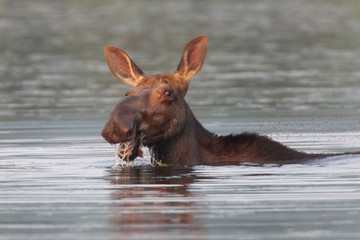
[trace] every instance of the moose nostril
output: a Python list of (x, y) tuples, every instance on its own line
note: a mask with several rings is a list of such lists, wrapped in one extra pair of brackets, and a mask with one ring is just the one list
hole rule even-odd
[(131, 139), (132, 139), (134, 131), (135, 130), (131, 129), (129, 130), (128, 130), (126, 134), (126, 138), (130, 140)]

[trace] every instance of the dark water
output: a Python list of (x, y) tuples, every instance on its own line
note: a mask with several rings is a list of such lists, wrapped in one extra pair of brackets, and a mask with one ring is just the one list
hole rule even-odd
[(89, 1), (0, 0), (0, 239), (231, 239), (360, 239), (360, 156), (336, 157), (300, 165), (255, 167), (241, 166), (179, 168), (153, 168), (146, 165), (150, 158), (136, 160), (138, 166), (114, 170), (110, 168), (114, 160), (113, 148), (101, 138), (100, 133), (112, 106), (128, 87), (111, 76), (103, 56), (103, 46), (113, 45), (123, 48), (145, 72), (150, 74), (173, 71), (178, 63), (184, 46), (192, 37), (206, 33), (209, 38), (208, 58), (200, 74), (192, 80), (187, 99), (197, 117), (209, 129), (221, 134), (248, 131), (254, 131), (268, 135), (292, 147), (309, 152), (331, 152), (360, 151), (360, 1), (288, 1), (282, 0), (242, 1)]

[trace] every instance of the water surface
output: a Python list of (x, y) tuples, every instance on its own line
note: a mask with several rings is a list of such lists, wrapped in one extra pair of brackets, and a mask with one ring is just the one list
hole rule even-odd
[[(208, 57), (200, 74), (192, 79), (186, 99), (201, 122), (212, 131), (222, 134), (252, 131), (268, 135), (290, 146), (306, 152), (333, 152), (360, 151), (360, 61), (360, 7), (358, 1), (285, 1), (279, 0), (253, 1), (86, 1), (18, 1), (2, 0), (0, 7), (0, 239), (238, 239), (359, 239), (360, 209), (360, 156), (335, 157), (302, 164), (283, 166), (230, 166), (216, 167), (202, 166), (178, 168), (153, 168), (145, 165), (120, 169), (110, 169), (114, 159), (113, 148), (101, 138), (100, 133), (113, 105), (129, 88), (114, 78), (108, 70), (103, 54), (104, 45), (112, 45), (123, 48), (147, 74), (171, 72), (177, 67), (184, 45), (192, 38), (200, 34), (207, 34), (209, 38)], [(145, 159), (136, 160), (142, 164), (150, 160), (147, 154)]]

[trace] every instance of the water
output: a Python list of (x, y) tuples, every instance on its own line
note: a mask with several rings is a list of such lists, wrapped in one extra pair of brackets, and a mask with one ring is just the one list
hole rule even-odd
[(0, 6), (0, 239), (251, 239), (359, 239), (360, 209), (360, 157), (354, 155), (319, 160), (300, 165), (276, 166), (239, 166), (179, 168), (154, 168), (146, 166), (114, 170), (110, 168), (114, 160), (113, 148), (101, 138), (100, 133), (113, 105), (128, 87), (111, 76), (103, 56), (103, 46), (113, 45), (123, 48), (146, 73), (172, 72), (177, 65), (183, 48), (190, 39), (199, 34), (207, 34), (209, 38), (208, 57), (200, 74), (192, 80), (187, 99), (195, 114), (206, 128), (221, 134), (252, 131), (268, 135), (292, 147), (309, 152), (331, 152), (360, 151), (360, 64), (358, 60), (360, 36), (360, 6), (358, 1), (283, 1), (279, 0), (249, 1), (82, 1), (1, 0)]

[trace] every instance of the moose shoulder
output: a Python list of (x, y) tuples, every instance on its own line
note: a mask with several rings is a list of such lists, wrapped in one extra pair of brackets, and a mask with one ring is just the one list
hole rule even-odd
[(145, 75), (142, 71), (123, 50), (108, 45), (105, 49), (105, 54), (108, 65), (115, 77), (132, 87), (120, 101), (113, 108), (111, 115), (102, 132), (103, 138), (111, 144), (128, 143), (129, 149), (129, 160), (134, 160), (142, 144), (150, 149), (154, 158), (158, 161), (173, 166), (186, 165), (190, 166), (198, 164), (225, 165), (229, 164), (250, 163), (260, 164), (271, 163), (286, 164), (316, 158), (331, 156), (326, 154), (311, 154), (300, 152), (285, 146), (265, 136), (261, 136), (253, 133), (244, 133), (237, 135), (219, 136), (210, 132), (203, 127), (195, 117), (184, 98), (187, 92), (190, 79), (200, 71), (206, 57), (208, 38), (203, 34), (189, 41), (185, 48), (177, 70), (173, 73), (153, 75)]

